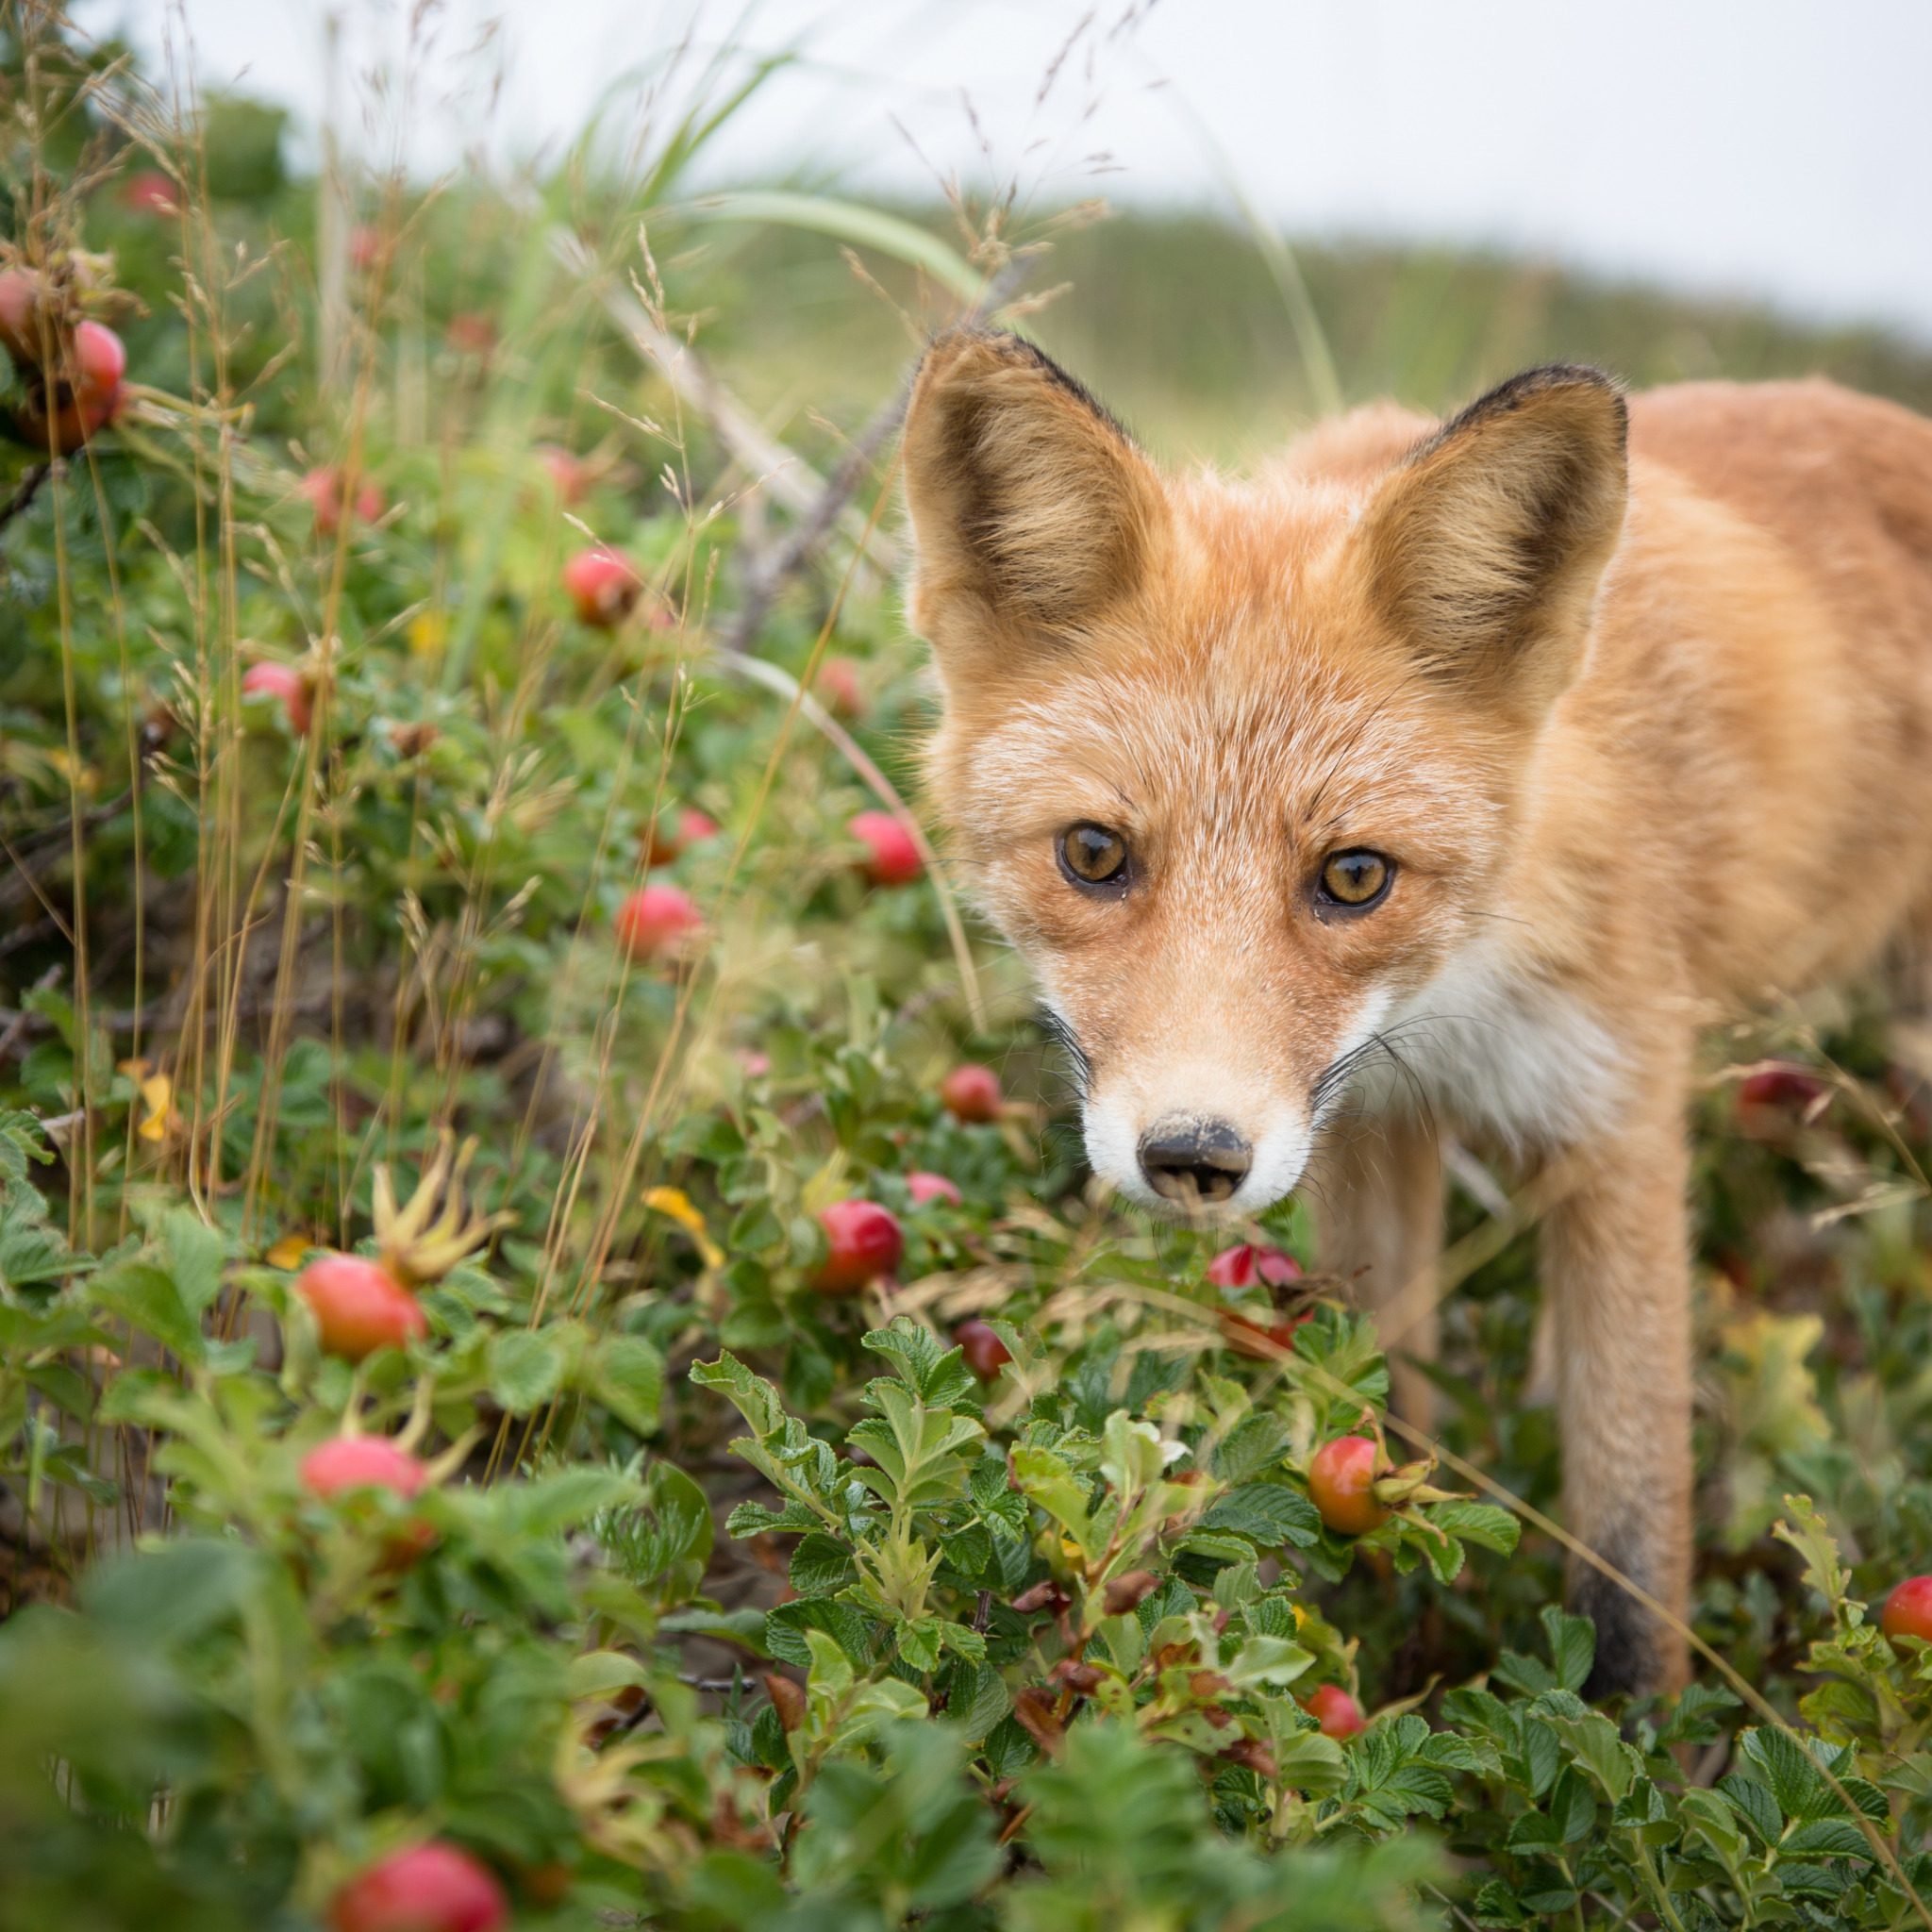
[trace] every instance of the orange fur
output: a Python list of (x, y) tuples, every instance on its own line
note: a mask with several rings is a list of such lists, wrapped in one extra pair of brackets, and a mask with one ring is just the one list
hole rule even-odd
[[(1210, 1170), (1158, 1165), (1208, 1132), (1244, 1143), (1251, 1163), (1224, 1211), (1245, 1215), (1324, 1172), (1324, 1242), (1383, 1305), (1432, 1265), (1441, 1233), (1436, 1123), (1486, 1134), (1570, 1175), (1543, 1228), (1572, 1528), (1669, 1604), (1685, 1605), (1690, 1544), (1689, 1257), (1683, 1109), (1695, 1025), (1724, 1007), (1858, 969), (1932, 902), (1932, 425), (1824, 384), (1666, 389), (1627, 408), (1603, 377), (1565, 369), (1521, 376), (1444, 426), (1383, 407), (1325, 425), (1250, 482), (1161, 475), (1074, 383), (1015, 338), (957, 333), (934, 344), (908, 416), (906, 475), (919, 558), (910, 609), (933, 645), (947, 706), (928, 756), (933, 795), (985, 908), (1025, 955), (1087, 1063), (1088, 1143), (1097, 1173), (1151, 1208)], [(1599, 1621), (1599, 1683), (1648, 1689), (1681, 1677), (1681, 1646), (1587, 1571), (1572, 1592)], [(1317, 888), (1328, 856), (1359, 847), (1393, 861), (1393, 884), (1374, 910), (1339, 910)], [(1063, 873), (1057, 841), (1079, 822), (1124, 837), (1132, 865), (1103, 890)], [(1403, 1375), (1397, 1401), (1425, 1413), (1426, 1383)]]

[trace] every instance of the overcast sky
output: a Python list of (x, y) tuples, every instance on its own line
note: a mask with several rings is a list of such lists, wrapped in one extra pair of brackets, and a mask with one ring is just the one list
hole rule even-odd
[[(388, 114), (369, 140), (384, 147), (401, 120), (412, 165), (440, 171), (480, 143), (499, 160), (560, 149), (602, 100), (617, 124), (635, 114), (650, 65), (694, 18), (697, 42), (798, 48), (803, 57), (714, 164), (733, 176), (802, 167), (841, 173), (851, 183), (916, 192), (941, 175), (1016, 176), (1036, 196), (1226, 204), (1224, 164), (1291, 234), (1419, 238), (1497, 244), (1690, 289), (1769, 296), (1799, 314), (1888, 322), (1932, 341), (1932, 7), (1924, 0), (1145, 0), (1121, 26), (1124, 0), (1103, 0), (1041, 101), (1042, 76), (1089, 8), (1050, 0), (773, 0), (747, 7), (636, 0), (447, 0), (407, 115)], [(80, 16), (98, 31), (121, 25), (150, 51), (185, 17), (204, 85), (233, 84), (288, 103), (311, 131), (325, 102), (324, 15), (345, 20), (344, 120), (370, 125), (366, 75), (383, 60), (397, 75), (407, 8), (340, 0), (85, 0)], [(492, 53), (471, 52), (490, 21), (501, 22)], [(502, 71), (493, 108), (485, 76)]]

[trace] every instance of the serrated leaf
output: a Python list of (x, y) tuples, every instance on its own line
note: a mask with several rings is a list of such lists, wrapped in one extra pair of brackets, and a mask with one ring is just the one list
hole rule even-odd
[(727, 1351), (722, 1351), (719, 1360), (712, 1363), (693, 1362), (689, 1371), (689, 1380), (700, 1387), (710, 1389), (724, 1395), (736, 1407), (760, 1441), (781, 1430), (786, 1419), (783, 1404), (774, 1385), (754, 1374)]
[(124, 1261), (95, 1276), (89, 1286), (89, 1297), (97, 1306), (157, 1341), (184, 1362), (199, 1363), (205, 1358), (206, 1347), (198, 1321), (190, 1313), (171, 1277), (159, 1269), (141, 1261)]
[(1285, 1542), (1306, 1549), (1320, 1540), (1321, 1521), (1311, 1502), (1298, 1491), (1282, 1484), (1252, 1483), (1237, 1488), (1216, 1500), (1199, 1522), (1202, 1530), (1232, 1532), (1249, 1538), (1264, 1549), (1277, 1549)]
[(1589, 1712), (1579, 1717), (1544, 1716), (1544, 1720), (1569, 1748), (1578, 1765), (1596, 1782), (1613, 1803), (1623, 1799), (1641, 1771), (1641, 1761), (1634, 1748), (1622, 1740), (1615, 1725), (1598, 1712)]
[(1216, 1447), (1211, 1457), (1211, 1472), (1217, 1478), (1231, 1485), (1240, 1485), (1259, 1472), (1281, 1463), (1291, 1441), (1291, 1432), (1285, 1420), (1271, 1411), (1247, 1415)]
[(955, 1669), (945, 1711), (948, 1721), (958, 1724), (968, 1743), (977, 1743), (1007, 1717), (1011, 1708), (1011, 1694), (998, 1671), (986, 1664), (961, 1661)]
[(548, 1329), (509, 1328), (492, 1335), (486, 1358), (491, 1398), (509, 1415), (526, 1415), (554, 1399), (562, 1387), (567, 1364), (566, 1351)]
[(835, 1598), (803, 1598), (775, 1607), (765, 1614), (763, 1636), (769, 1654), (782, 1660), (808, 1667), (813, 1657), (807, 1639), (813, 1630), (824, 1634), (859, 1668), (871, 1667), (874, 1645), (867, 1620), (851, 1605)]
[(802, 1597), (830, 1595), (853, 1582), (858, 1574), (849, 1550), (830, 1536), (815, 1530), (802, 1538), (792, 1554), (789, 1574), (790, 1586)]
[(1513, 1554), (1521, 1539), (1521, 1523), (1513, 1512), (1496, 1506), (1468, 1501), (1457, 1501), (1430, 1506), (1425, 1512), (1429, 1521), (1452, 1537), (1507, 1556)]
[(948, 1349), (931, 1331), (907, 1316), (899, 1316), (886, 1328), (869, 1331), (862, 1339), (865, 1347), (891, 1359), (904, 1381), (928, 1408), (969, 1407), (976, 1412), (979, 1406), (979, 1383), (964, 1364), (963, 1351), (957, 1347)]

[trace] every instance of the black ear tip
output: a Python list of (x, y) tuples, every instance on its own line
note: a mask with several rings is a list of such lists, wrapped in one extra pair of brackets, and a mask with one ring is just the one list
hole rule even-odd
[(1516, 413), (1556, 394), (1564, 393), (1606, 407), (1621, 437), (1627, 428), (1626, 385), (1592, 365), (1558, 363), (1536, 367), (1517, 374), (1486, 392), (1443, 425), (1430, 443), (1439, 443), (1486, 421)]

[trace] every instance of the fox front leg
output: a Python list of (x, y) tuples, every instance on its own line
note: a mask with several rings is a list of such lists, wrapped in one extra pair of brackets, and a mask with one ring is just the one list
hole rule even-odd
[[(1559, 1427), (1563, 1445), (1565, 1519), (1571, 1532), (1677, 1616), (1687, 1616), (1692, 1540), (1691, 1373), (1687, 1144), (1680, 1081), (1643, 1082), (1643, 1097), (1606, 1141), (1570, 1158), (1576, 1178), (1542, 1224), (1544, 1295), (1555, 1307)], [(1591, 1693), (1666, 1691), (1686, 1682), (1689, 1660), (1685, 1641), (1610, 1579), (1573, 1556), (1568, 1588), (1572, 1607), (1595, 1621), (1598, 1643)]]

